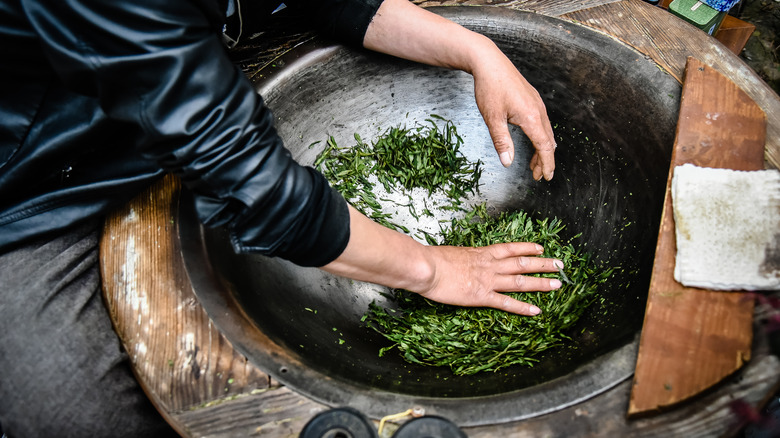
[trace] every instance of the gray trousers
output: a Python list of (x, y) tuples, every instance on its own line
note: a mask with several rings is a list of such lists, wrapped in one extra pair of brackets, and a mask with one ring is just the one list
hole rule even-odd
[(8, 438), (93, 437), (166, 437), (177, 436), (151, 404), (132, 374), (128, 358), (113, 328), (102, 298), (98, 262), (99, 221), (60, 235), (39, 240), (0, 255), (0, 426)]

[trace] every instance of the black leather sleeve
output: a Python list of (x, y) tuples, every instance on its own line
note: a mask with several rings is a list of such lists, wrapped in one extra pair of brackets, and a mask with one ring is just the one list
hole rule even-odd
[[(317, 29), (320, 35), (354, 47), (361, 47), (367, 29), (383, 0), (233, 0), (243, 12), (241, 21), (235, 13), (228, 21), (228, 33), (234, 37), (240, 32), (244, 36), (279, 28), (300, 31)], [(238, 30), (243, 26), (243, 31)]]
[(383, 0), (333, 0), (317, 1), (309, 1), (318, 27), (323, 34), (339, 41), (356, 46), (361, 46), (368, 26)]
[[(206, 226), (224, 225), (230, 229), (234, 247), (239, 251), (253, 251), (285, 258), (301, 265), (320, 266), (333, 260), (344, 250), (349, 238), (348, 211), (344, 200), (328, 186), (322, 175), (294, 162), (273, 128), (272, 116), (241, 71), (231, 63), (221, 42), (220, 10), (210, 3), (184, 0), (23, 0), (25, 10), (58, 77), (68, 88), (97, 98), (103, 111), (111, 117), (138, 126), (142, 133), (139, 146), (144, 156), (180, 176), (184, 184), (194, 192), (198, 214)], [(355, 27), (346, 33), (361, 32)]]

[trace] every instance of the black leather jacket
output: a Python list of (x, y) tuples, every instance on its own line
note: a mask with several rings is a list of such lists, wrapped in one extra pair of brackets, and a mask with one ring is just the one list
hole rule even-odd
[[(102, 214), (140, 191), (166, 172), (174, 172), (194, 192), (199, 216), (206, 225), (230, 227), (235, 249), (283, 257), (303, 265), (317, 266), (328, 263), (342, 252), (349, 238), (347, 205), (317, 171), (294, 163), (274, 129), (271, 114), (243, 74), (230, 60), (221, 38), (227, 1), (205, 0), (0, 0), (0, 252), (39, 235), (60, 230)], [(364, 33), (381, 0), (312, 0), (305, 5), (327, 33), (349, 44), (361, 44)]]

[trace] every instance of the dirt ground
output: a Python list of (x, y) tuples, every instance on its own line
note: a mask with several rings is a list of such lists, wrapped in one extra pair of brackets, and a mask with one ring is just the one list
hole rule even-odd
[(780, 95), (780, 88), (780, 0), (743, 0), (730, 11), (731, 15), (756, 26), (756, 30), (747, 43), (740, 56), (748, 64)]

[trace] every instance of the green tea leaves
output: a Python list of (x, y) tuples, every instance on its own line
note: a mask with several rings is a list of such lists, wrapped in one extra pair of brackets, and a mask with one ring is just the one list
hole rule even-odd
[[(472, 163), (459, 152), (463, 141), (453, 123), (432, 115), (427, 124), (412, 128), (398, 127), (390, 128), (371, 145), (364, 142), (358, 134), (353, 135), (356, 143), (349, 147), (339, 147), (333, 137), (329, 138), (324, 149), (315, 160), (314, 166), (320, 170), (337, 190), (361, 213), (392, 229), (409, 230), (389, 220), (390, 214), (383, 211), (382, 206), (374, 195), (377, 183), (388, 193), (406, 193), (409, 197), (412, 189), (422, 189), (429, 195), (435, 192), (445, 193), (448, 200), (442, 208), (446, 210), (459, 210), (464, 197), (477, 191), (482, 171), (480, 162)], [(411, 215), (417, 219), (422, 215), (433, 216), (427, 206), (419, 212), (410, 201), (408, 205)]]
[[(486, 308), (466, 308), (440, 304), (404, 290), (394, 290), (391, 298), (397, 308), (388, 308), (372, 303), (361, 320), (392, 343), (378, 351), (381, 356), (397, 351), (406, 361), (417, 364), (449, 367), (456, 376), (498, 370), (511, 366), (532, 366), (544, 350), (561, 346), (571, 338), (566, 334), (598, 296), (598, 287), (610, 277), (614, 270), (597, 267), (588, 254), (581, 252), (560, 236), (565, 224), (556, 218), (533, 219), (521, 211), (503, 212), (492, 216), (484, 204), (467, 208), (463, 200), (478, 191), (482, 162), (471, 163), (459, 152), (463, 142), (452, 122), (432, 115), (424, 125), (409, 129), (403, 127), (389, 128), (370, 145), (355, 133), (355, 144), (350, 147), (339, 147), (334, 138), (330, 137), (314, 164), (355, 208), (382, 225), (409, 233), (408, 227), (393, 222), (399, 209), (405, 210), (416, 221), (433, 217), (432, 207), (447, 212), (448, 219), (438, 222), (439, 231), (417, 229), (413, 237), (428, 244), (479, 247), (496, 243), (522, 241), (540, 243), (545, 249), (543, 256), (563, 260), (565, 272), (539, 275), (547, 277), (559, 276), (566, 282), (560, 289), (548, 292), (510, 293), (513, 297), (539, 307), (543, 313), (534, 317), (526, 317)], [(446, 202), (435, 207), (423, 198), (421, 203), (412, 199), (411, 190), (422, 190), (429, 195), (435, 193), (443, 195)], [(407, 200), (393, 201), (399, 194)], [(387, 195), (376, 197), (382, 189)]]
[(532, 366), (540, 353), (548, 349), (560, 346), (567, 340), (566, 330), (572, 327), (598, 294), (598, 285), (606, 281), (613, 271), (598, 271), (587, 255), (580, 254), (571, 243), (563, 243), (559, 233), (564, 227), (558, 220), (532, 220), (523, 212), (504, 212), (495, 217), (488, 215), (484, 205), (480, 205), (461, 219), (453, 219), (449, 227), (443, 228), (441, 244), (479, 246), (512, 241), (534, 241), (546, 247), (543, 256), (565, 260), (571, 283), (551, 292), (510, 293), (513, 297), (540, 307), (542, 313), (535, 317), (526, 317), (486, 308), (465, 308), (436, 303), (408, 291), (394, 290), (397, 310), (393, 311), (374, 304), (370, 306), (366, 324), (391, 341), (408, 361), (435, 366), (447, 366), (457, 375), (467, 375), (485, 371), (496, 371), (512, 365)]

